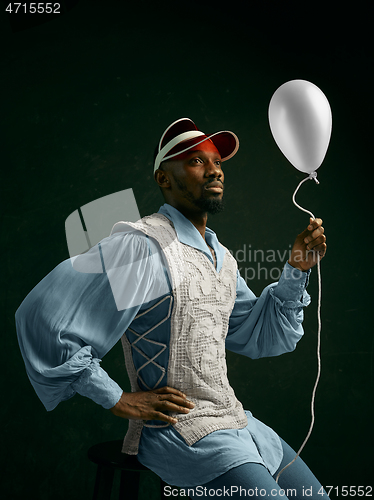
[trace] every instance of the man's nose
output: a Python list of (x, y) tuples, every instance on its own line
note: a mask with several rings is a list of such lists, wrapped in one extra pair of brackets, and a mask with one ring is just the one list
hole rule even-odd
[(217, 165), (215, 161), (211, 160), (210, 159), (207, 165), (207, 172), (209, 176), (214, 176), (219, 178), (223, 176), (223, 172), (220, 165)]

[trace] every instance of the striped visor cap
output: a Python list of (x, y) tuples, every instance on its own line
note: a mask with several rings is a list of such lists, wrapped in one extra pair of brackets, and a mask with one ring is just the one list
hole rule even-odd
[(166, 160), (174, 158), (207, 140), (212, 142), (221, 156), (222, 162), (227, 160), (234, 156), (239, 147), (239, 141), (236, 135), (230, 131), (222, 131), (207, 135), (203, 132), (198, 130), (193, 121), (188, 118), (181, 118), (170, 125), (163, 134), (159, 142), (157, 155), (154, 164), (154, 172), (158, 169), (161, 163)]

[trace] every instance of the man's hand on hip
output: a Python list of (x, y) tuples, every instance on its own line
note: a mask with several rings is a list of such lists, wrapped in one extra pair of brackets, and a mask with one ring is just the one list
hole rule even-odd
[(121, 397), (117, 404), (109, 410), (115, 415), (124, 418), (142, 420), (161, 420), (173, 424), (177, 422), (177, 419), (166, 414), (163, 412), (174, 412), (186, 414), (189, 413), (189, 409), (193, 408), (194, 404), (186, 398), (186, 396), (180, 391), (168, 386), (149, 391), (142, 391), (130, 393), (123, 392)]

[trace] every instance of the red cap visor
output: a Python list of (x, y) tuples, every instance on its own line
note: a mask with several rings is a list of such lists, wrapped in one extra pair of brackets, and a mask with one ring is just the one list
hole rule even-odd
[(195, 144), (202, 140), (201, 136), (188, 141), (185, 141), (179, 144), (168, 153), (167, 156), (174, 154), (178, 152), (178, 150), (185, 149), (186, 147), (190, 147), (189, 151), (185, 151), (178, 155), (170, 159), (171, 161), (175, 160), (179, 160), (183, 159), (189, 155), (190, 155), (193, 150), (196, 150), (210, 152), (218, 154), (221, 157), (220, 153), (215, 145), (211, 139), (208, 139), (196, 145), (196, 149), (192, 147)]

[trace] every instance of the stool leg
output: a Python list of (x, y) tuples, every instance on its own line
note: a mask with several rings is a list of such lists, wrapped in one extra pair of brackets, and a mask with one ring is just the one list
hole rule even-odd
[(120, 488), (120, 492), (119, 496), (120, 500), (138, 500), (139, 487), (140, 477), (140, 471), (126, 471), (122, 470), (121, 473)]
[(112, 467), (108, 467), (103, 465), (98, 465), (96, 476), (94, 492), (93, 496), (93, 500), (110, 500), (114, 476), (114, 470)]

